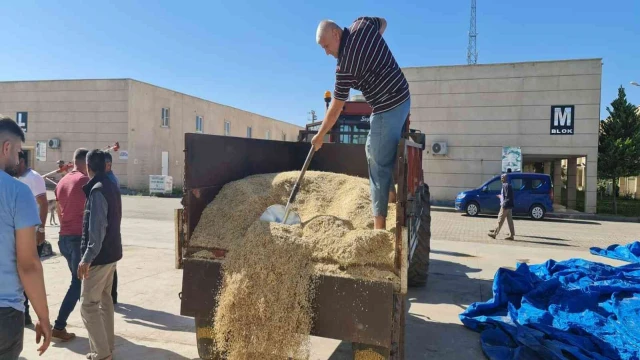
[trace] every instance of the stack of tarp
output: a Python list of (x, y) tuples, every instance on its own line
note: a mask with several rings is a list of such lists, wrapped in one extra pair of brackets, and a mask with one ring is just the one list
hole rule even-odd
[(621, 245), (617, 244), (611, 245), (605, 249), (594, 247), (590, 248), (591, 255), (592, 254), (610, 258), (633, 263), (640, 263), (640, 242), (636, 241), (626, 245)]
[(625, 360), (640, 359), (640, 263), (617, 267), (579, 259), (558, 262), (553, 260), (537, 265), (518, 264), (516, 271), (502, 268), (496, 273), (493, 284), (493, 299), (487, 302), (471, 304), (459, 317), (465, 326), (481, 333), (481, 345), (487, 358), (498, 360), (535, 359), (621, 359)]

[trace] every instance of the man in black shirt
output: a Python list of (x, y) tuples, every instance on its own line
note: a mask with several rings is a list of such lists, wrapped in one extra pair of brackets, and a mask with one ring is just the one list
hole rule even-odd
[(505, 239), (508, 240), (514, 240), (515, 233), (513, 220), (512, 215), (512, 210), (514, 206), (514, 195), (512, 186), (509, 182), (506, 174), (501, 174), (502, 187), (501, 194), (499, 195), (501, 207), (498, 217), (498, 221), (497, 226), (494, 230), (489, 232), (488, 236), (495, 239), (499, 233), (502, 226), (505, 220), (507, 220), (510, 232), (510, 236)]

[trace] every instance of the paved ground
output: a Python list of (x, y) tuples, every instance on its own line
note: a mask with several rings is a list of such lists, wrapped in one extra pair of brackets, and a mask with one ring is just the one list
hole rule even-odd
[(500, 240), (508, 236), (509, 230), (506, 221), (496, 241), (487, 236), (488, 230), (495, 228), (497, 216), (483, 216), (471, 217), (460, 213), (442, 212), (433, 211), (432, 216), (432, 239), (444, 240), (498, 244), (512, 244), (522, 246), (541, 246), (559, 248), (588, 248), (594, 246), (605, 246), (616, 243), (626, 243), (640, 239), (640, 223), (627, 223), (604, 221), (596, 221), (553, 219), (547, 219), (540, 221), (536, 221), (526, 218), (515, 218), (514, 222), (516, 235), (515, 242)]
[[(526, 220), (517, 220), (518, 241), (498, 245), (484, 235), (494, 222), (495, 218), (469, 218), (453, 213), (434, 213), (433, 220), (432, 262), (427, 288), (410, 290), (406, 332), (406, 359), (482, 359), (478, 334), (465, 329), (458, 320), (458, 315), (472, 302), (489, 300), (493, 275), (499, 266), (513, 267), (517, 261), (542, 262), (550, 258), (560, 260), (575, 257), (593, 258), (584, 247), (590, 244), (607, 245), (614, 234), (625, 241), (640, 233), (638, 224), (556, 222), (534, 222)], [(180, 206), (179, 200), (138, 197), (123, 197), (124, 218), (123, 223), (124, 259), (118, 264), (120, 303), (116, 311), (116, 359), (197, 359), (193, 319), (179, 316), (180, 302), (177, 295), (180, 291), (182, 271), (173, 269), (174, 256), (173, 251), (173, 209)], [(69, 274), (64, 258), (55, 256), (44, 261), (46, 282), (52, 321), (55, 317), (69, 282)], [(81, 359), (88, 350), (88, 339), (77, 307), (69, 320), (69, 330), (79, 335), (78, 339), (69, 343), (55, 343), (42, 358), (57, 359)], [(349, 359), (349, 345), (335, 340), (312, 338), (312, 360), (334, 360)], [(33, 330), (26, 329), (22, 359), (38, 359)], [(56, 227), (50, 227), (47, 236), (57, 253)], [(597, 260), (615, 264), (617, 262), (599, 258)]]

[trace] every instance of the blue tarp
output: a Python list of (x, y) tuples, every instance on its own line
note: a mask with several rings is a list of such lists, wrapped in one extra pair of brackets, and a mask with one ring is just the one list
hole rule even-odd
[(482, 350), (489, 359), (498, 360), (542, 359), (607, 359), (640, 360), (640, 263), (616, 267), (579, 259), (558, 262), (550, 260), (543, 264), (535, 265), (519, 264), (516, 271), (502, 268), (496, 273), (493, 284), (493, 299), (483, 303), (473, 303), (459, 318), (465, 326), (481, 333)]
[(624, 246), (616, 244), (610, 246), (605, 249), (594, 247), (590, 248), (591, 255), (592, 254), (615, 259), (635, 263), (640, 263), (640, 242), (636, 241), (635, 242), (628, 244)]

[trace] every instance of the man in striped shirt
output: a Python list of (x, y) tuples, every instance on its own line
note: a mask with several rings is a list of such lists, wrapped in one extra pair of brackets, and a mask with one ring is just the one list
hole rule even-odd
[(321, 148), (325, 134), (331, 130), (340, 114), (351, 89), (360, 90), (373, 110), (370, 120), (370, 130), (366, 144), (366, 152), (369, 168), (370, 183), (375, 229), (385, 229), (389, 194), (391, 187), (397, 147), (402, 134), (402, 129), (410, 110), (410, 96), (408, 84), (400, 68), (382, 36), (387, 26), (385, 19), (374, 17), (360, 17), (348, 28), (341, 28), (331, 20), (323, 20), (317, 28), (316, 41), (325, 51), (327, 55), (332, 55), (337, 59), (335, 92), (334, 97), (317, 135), (311, 141), (317, 151)]

